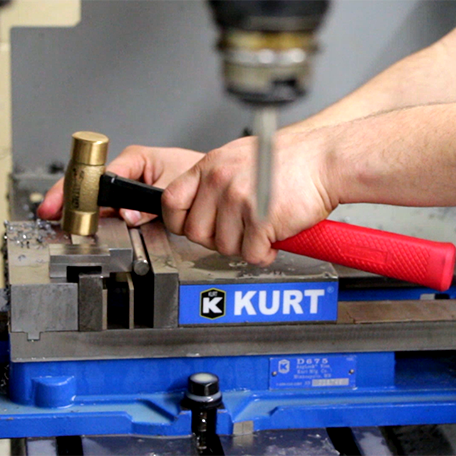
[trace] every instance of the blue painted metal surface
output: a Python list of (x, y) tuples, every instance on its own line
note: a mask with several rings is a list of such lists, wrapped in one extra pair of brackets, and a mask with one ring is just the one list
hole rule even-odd
[[(211, 371), (219, 376), (224, 398), (224, 409), (219, 411), (218, 430), (219, 434), (231, 434), (235, 422), (252, 421), (255, 430), (347, 426), (365, 426), (456, 422), (456, 375), (453, 370), (454, 359), (447, 355), (396, 355), (392, 353), (354, 353), (345, 355), (328, 354), (333, 357), (348, 356), (356, 360), (356, 385), (291, 388), (278, 390), (272, 388), (271, 378), (277, 357), (259, 356), (123, 360), (34, 363), (15, 363), (11, 369), (11, 399), (0, 398), (0, 437), (109, 434), (135, 434), (174, 436), (190, 434), (190, 413), (179, 406), (189, 374), (200, 371)], [(307, 359), (312, 355), (296, 354), (285, 358)]]
[(338, 284), (336, 280), (324, 282), (267, 283), (255, 284), (219, 284), (215, 287), (204, 285), (180, 285), (179, 321), (180, 325), (267, 323), (313, 321), (337, 321), (338, 294), (337, 292)]

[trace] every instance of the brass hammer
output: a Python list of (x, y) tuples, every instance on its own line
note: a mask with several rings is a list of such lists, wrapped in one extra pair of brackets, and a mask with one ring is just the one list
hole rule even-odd
[(64, 185), (64, 203), (62, 223), (63, 230), (71, 234), (82, 235), (94, 235), (98, 228), (99, 206), (117, 208), (132, 209), (161, 216), (161, 196), (164, 190), (129, 179), (123, 178), (109, 172), (105, 172), (105, 165), (107, 157), (109, 140), (107, 136), (99, 133), (84, 131), (73, 133), (71, 158), (65, 174)]

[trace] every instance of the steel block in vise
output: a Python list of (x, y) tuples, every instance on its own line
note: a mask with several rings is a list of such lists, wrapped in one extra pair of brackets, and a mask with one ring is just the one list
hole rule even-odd
[(101, 221), (99, 235), (88, 238), (71, 238), (63, 233), (58, 226), (54, 226), (46, 222), (16, 222), (7, 224), (6, 237), (8, 268), (8, 279), (11, 308), (10, 332), (26, 332), (28, 340), (39, 340), (41, 332), (56, 331), (99, 331), (107, 329), (107, 291), (104, 282), (111, 274), (131, 272), (133, 254), (129, 235), (124, 221), (114, 219)]

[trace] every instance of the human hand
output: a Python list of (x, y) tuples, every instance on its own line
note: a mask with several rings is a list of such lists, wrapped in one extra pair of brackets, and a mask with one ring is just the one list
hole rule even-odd
[(202, 160), (168, 186), (162, 196), (164, 222), (168, 229), (175, 234), (187, 236), (190, 240), (226, 255), (240, 255), (249, 263), (267, 266), (275, 259), (277, 253), (270, 245), (276, 241), (285, 239), (325, 219), (338, 204), (338, 199), (330, 187), (337, 177), (332, 171), (330, 150), (325, 143), (326, 136), (317, 131), (302, 133), (279, 133), (276, 138), (275, 153), (273, 198), (268, 221), (261, 221), (256, 217), (254, 176), (256, 151), (256, 138), (250, 137), (239, 139), (206, 154)]
[[(154, 148), (134, 145), (128, 147), (108, 166), (107, 170), (126, 178), (142, 181), (147, 184), (161, 188), (165, 188), (171, 181), (189, 169), (205, 155), (201, 153), (177, 148)], [(50, 220), (59, 220), (62, 214), (63, 202), (63, 177), (49, 190), (37, 213), (40, 218)], [(136, 211), (121, 209), (119, 213), (129, 226), (138, 226), (154, 218), (155, 215), (143, 213)], [(104, 208), (100, 211), (102, 216), (112, 214), (112, 209)]]

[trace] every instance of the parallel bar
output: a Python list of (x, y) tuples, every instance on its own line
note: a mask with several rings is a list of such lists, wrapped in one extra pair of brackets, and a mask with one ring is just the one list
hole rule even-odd
[(178, 326), (178, 304), (179, 282), (179, 275), (168, 240), (163, 224), (158, 221), (140, 227), (143, 234), (146, 248), (152, 266), (153, 278), (153, 300), (154, 322), (154, 328), (174, 328)]
[(134, 329), (134, 285), (130, 273), (126, 273), (126, 277), (128, 289), (129, 308), (128, 317), (128, 328), (130, 329)]
[(107, 293), (103, 288), (103, 280), (101, 275), (97, 274), (79, 274), (79, 292), (78, 297), (79, 305), (78, 309), (79, 323), (79, 331), (102, 331), (107, 329)]
[(134, 228), (129, 230), (133, 252), (133, 271), (138, 275), (143, 276), (147, 274), (150, 270), (150, 266), (144, 248), (139, 229)]

